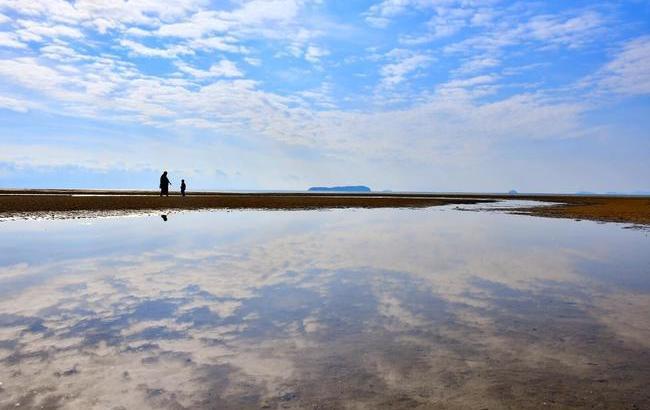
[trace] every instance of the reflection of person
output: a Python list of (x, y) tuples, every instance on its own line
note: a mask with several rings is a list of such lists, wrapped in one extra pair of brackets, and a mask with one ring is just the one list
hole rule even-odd
[(186, 189), (186, 184), (184, 180), (183, 178), (180, 186), (181, 192), (181, 194), (184, 198)]
[(163, 214), (162, 216), (161, 214), (161, 218), (164, 219), (162, 220), (166, 222), (168, 220), (167, 215)]
[(171, 183), (168, 178), (167, 175), (167, 171), (164, 171), (160, 178), (160, 188), (161, 192), (160, 194), (161, 198), (164, 195), (168, 196), (169, 185), (171, 185)]

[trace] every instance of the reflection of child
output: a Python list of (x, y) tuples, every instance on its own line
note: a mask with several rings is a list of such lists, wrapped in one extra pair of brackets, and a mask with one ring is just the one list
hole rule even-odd
[(184, 197), (185, 196), (186, 184), (184, 180), (185, 179), (183, 179), (180, 186), (181, 191), (181, 195)]

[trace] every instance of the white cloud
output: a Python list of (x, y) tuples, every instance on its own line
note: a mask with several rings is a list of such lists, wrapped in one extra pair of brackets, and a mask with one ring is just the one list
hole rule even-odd
[(422, 54), (413, 54), (415, 55), (410, 55), (400, 58), (395, 62), (384, 65), (380, 70), (380, 74), (382, 77), (382, 85), (384, 86), (391, 87), (403, 82), (408, 74), (425, 67), (433, 60), (430, 56)]
[(200, 129), (218, 129), (219, 127), (218, 125), (211, 121), (200, 118), (181, 118), (183, 119), (178, 119), (173, 122), (179, 126), (187, 126)]
[(261, 59), (257, 58), (249, 57), (245, 57), (244, 60), (245, 61), (249, 64), (253, 66), (260, 66), (262, 63)]
[(149, 37), (154, 35), (153, 31), (143, 29), (138, 27), (131, 27), (126, 30), (125, 29), (125, 34), (134, 36), (139, 37)]
[(54, 60), (67, 61), (73, 61), (82, 60), (86, 58), (83, 56), (78, 53), (73, 49), (67, 46), (55, 44), (40, 47), (41, 56)]
[(518, 29), (519, 31), (533, 39), (558, 45), (563, 45), (573, 48), (577, 48), (588, 42), (592, 42), (596, 40), (596, 33), (601, 29), (603, 22), (603, 18), (597, 13), (592, 11), (588, 11), (573, 17), (555, 16), (538, 16), (534, 17), (527, 23)]
[(0, 95), (0, 108), (7, 109), (14, 111), (23, 113), (28, 111), (33, 104), (27, 101), (6, 96)]
[(483, 70), (499, 66), (500, 64), (500, 60), (496, 58), (487, 55), (485, 56), (480, 56), (474, 57), (465, 61), (455, 72), (459, 74), (468, 74), (483, 71)]
[(227, 77), (242, 77), (243, 74), (232, 61), (223, 59), (217, 63), (212, 65), (208, 70), (202, 70), (190, 67), (189, 65), (183, 63), (177, 62), (176, 65), (180, 70), (197, 78)]
[(164, 24), (156, 31), (159, 35), (172, 37), (197, 39), (206, 36), (210, 36), (216, 33), (227, 33), (242, 37), (252, 34), (263, 37), (274, 37), (281, 34), (275, 29), (265, 25), (278, 25), (283, 26), (288, 24), (297, 17), (299, 10), (306, 1), (292, 0), (254, 0), (241, 3), (242, 6), (231, 11), (199, 11), (186, 20), (169, 24)]
[(155, 48), (149, 47), (137, 42), (127, 39), (120, 40), (120, 45), (127, 48), (136, 55), (151, 57), (172, 58), (182, 55), (194, 54), (194, 51), (188, 47), (180, 45), (173, 45), (169, 47), (161, 49), (162, 48)]
[(481, 75), (473, 77), (460, 79), (455, 79), (443, 84), (439, 85), (437, 89), (438, 94), (447, 98), (464, 99), (469, 97), (472, 98), (476, 98), (491, 94), (498, 90), (500, 86), (496, 83), (499, 77), (495, 75)]
[(315, 64), (320, 62), (320, 59), (330, 54), (328, 50), (318, 47), (310, 45), (307, 48), (304, 54), (304, 58), (311, 63)]
[(163, 2), (154, 0), (132, 1), (112, 1), (78, 0), (74, 2), (63, 0), (4, 0), (0, 5), (0, 9), (10, 10), (22, 16), (37, 17), (44, 17), (51, 21), (71, 25), (82, 25), (94, 28), (101, 31), (111, 28), (123, 27), (128, 24), (150, 26), (177, 19), (197, 10), (202, 6), (206, 4), (206, 0), (167, 0)]
[(41, 65), (33, 58), (25, 57), (21, 58), (0, 60), (0, 76), (8, 78), (21, 84), (32, 90), (50, 90), (59, 85), (65, 82), (64, 77), (60, 75), (57, 71), (45, 66)]
[(603, 89), (614, 92), (627, 95), (650, 95), (650, 36), (645, 36), (627, 42), (613, 60), (606, 65), (597, 75), (599, 86)]
[(220, 37), (212, 36), (214, 37), (203, 38), (192, 40), (189, 44), (190, 47), (196, 50), (216, 50), (233, 53), (247, 54), (250, 51), (245, 47), (236, 44), (237, 40), (231, 37)]
[(222, 59), (219, 63), (215, 64), (210, 67), (209, 72), (217, 76), (230, 77), (241, 77), (244, 75), (237, 67), (233, 62), (225, 59)]
[(433, 38), (439, 38), (451, 36), (455, 34), (459, 31), (466, 26), (466, 21), (461, 18), (453, 18), (437, 16), (431, 20), (428, 24), (431, 28)]
[(473, 26), (484, 26), (489, 24), (493, 22), (496, 17), (496, 13), (492, 10), (484, 8), (477, 10), (470, 19), (470, 24)]
[(191, 16), (189, 20), (177, 23), (163, 25), (157, 30), (157, 34), (163, 36), (186, 38), (199, 38), (207, 34), (218, 32), (227, 32), (234, 24), (222, 18), (222, 13), (213, 11), (201, 11)]
[[(223, 79), (242, 75), (233, 63), (224, 59), (205, 71), (182, 65), (184, 71), (202, 80), (217, 79), (199, 87), (182, 79), (167, 79), (145, 76), (128, 65), (118, 65), (117, 61), (96, 59), (77, 66), (81, 71), (75, 75), (67, 75), (60, 66), (50, 67), (34, 59), (25, 58), (14, 60), (0, 60), (0, 76), (41, 94), (49, 101), (47, 105), (52, 109), (59, 103), (64, 113), (99, 118), (105, 115), (112, 121), (129, 121), (176, 129), (181, 125), (211, 129), (227, 135), (267, 139), (284, 143), (304, 145), (345, 157), (363, 154), (364, 158), (405, 159), (428, 161), (443, 149), (448, 155), (459, 155), (471, 141), (490, 141), (512, 138), (544, 138), (573, 136), (580, 132), (579, 114), (585, 110), (580, 104), (549, 102), (534, 95), (521, 95), (487, 104), (479, 104), (472, 100), (472, 93), (461, 91), (490, 85), (495, 79), (486, 75), (450, 82), (429, 100), (406, 109), (378, 112), (347, 112), (339, 110), (329, 95), (331, 90), (329, 85), (292, 96), (284, 96), (260, 90), (257, 82), (245, 79)], [(390, 57), (401, 60), (387, 72), (389, 78), (404, 77), (417, 66), (420, 56), (393, 49)], [(408, 130), (409, 144), (403, 144), (404, 130)], [(312, 110), (312, 104), (327, 111)]]
[[(322, 108), (331, 110), (332, 109), (336, 109), (337, 107), (335, 100), (331, 97), (332, 88), (332, 84), (328, 82), (323, 82), (319, 87), (312, 89), (299, 92), (296, 94), (309, 101), (319, 107)], [(308, 104), (304, 104), (305, 107), (308, 107)]]
[(537, 47), (538, 49), (564, 47), (575, 49), (596, 43), (601, 40), (601, 35), (604, 31), (603, 27), (606, 20), (602, 15), (594, 11), (584, 11), (554, 15), (536, 15), (524, 21), (520, 19), (502, 17), (504, 22), (478, 34), (464, 39), (458, 42), (445, 46), (444, 50), (449, 53), (459, 53), (470, 54), (479, 51), (493, 53), (508, 47), (525, 45), (529, 47)]
[(464, 88), (496, 82), (497, 77), (490, 75), (480, 75), (482, 76), (471, 77), (473, 78), (461, 79), (453, 80), (445, 84), (445, 88)]
[(29, 20), (18, 20), (17, 25), (23, 28), (16, 30), (16, 34), (24, 41), (42, 41), (46, 38), (80, 38), (84, 36), (79, 29), (65, 25), (51, 25)]
[(20, 41), (16, 38), (15, 34), (7, 32), (0, 32), (0, 47), (13, 48), (26, 48), (27, 46), (26, 44)]
[(413, 0), (384, 0), (379, 3), (371, 6), (368, 11), (364, 13), (366, 22), (373, 26), (383, 28), (387, 26), (390, 22), (389, 18), (400, 14), (415, 3)]
[(368, 24), (374, 27), (381, 28), (386, 28), (390, 23), (390, 19), (384, 17), (368, 16), (365, 19)]
[[(593, 12), (540, 16), (517, 22), (498, 15), (474, 1), (384, 1), (367, 20), (378, 19), (387, 22), (410, 7), (431, 9), (434, 14), (419, 36), (402, 37), (402, 42), (410, 44), (447, 37), (465, 28), (491, 24), (478, 34), (447, 49), (464, 53), (450, 72), (452, 80), (437, 85), (432, 81), (411, 96), (409, 79), (427, 74), (436, 50), (396, 48), (382, 55), (383, 44), (374, 49), (371, 58), (357, 60), (370, 80), (364, 91), (372, 91), (374, 79), (376, 100), (394, 98), (405, 103), (396, 110), (388, 104), (359, 104), (356, 111), (337, 108), (358, 96), (333, 96), (336, 83), (326, 76), (307, 78), (307, 89), (290, 92), (273, 91), (273, 76), (262, 76), (259, 82), (243, 76), (244, 62), (258, 67), (262, 58), (280, 51), (317, 65), (336, 46), (325, 41), (336, 35), (302, 18), (304, 0), (233, 2), (231, 11), (205, 11), (201, 1), (171, 2), (169, 11), (154, 0), (139, 2), (129, 9), (114, 1), (114, 10), (103, 2), (79, 0), (75, 2), (35, 0), (19, 11), (22, 34), (31, 41), (49, 39), (41, 48), (33, 47), (33, 57), (21, 57), (22, 50), (9, 50), (17, 56), (0, 60), (0, 79), (7, 84), (45, 101), (42, 108), (66, 115), (130, 122), (177, 130), (185, 126), (213, 130), (215, 134), (263, 139), (301, 145), (343, 156), (362, 152), (374, 157), (425, 158), (442, 149), (461, 150), (474, 142), (514, 138), (551, 138), (580, 134), (579, 117), (586, 107), (558, 97), (551, 101), (542, 93), (497, 96), (488, 104), (478, 98), (499, 89), (501, 77), (486, 71), (506, 63), (508, 55), (502, 48), (517, 44), (577, 47), (593, 40), (603, 17)], [(629, 94), (648, 92), (648, 38), (629, 43), (602, 72), (599, 84), (617, 92)], [(169, 59), (177, 71), (148, 76), (138, 68), (139, 59), (129, 60), (132, 55)], [(90, 30), (119, 32), (100, 46), (118, 55), (96, 55), (95, 42), (75, 42)], [(19, 111), (30, 108), (29, 102), (6, 96), (0, 105)], [(0, 45), (26, 47), (12, 33), (1, 33)], [(17, 1), (2, 2), (1, 9), (17, 7)], [(309, 67), (298, 75), (302, 76), (319, 71)], [(242, 54), (226, 59), (224, 53)], [(407, 129), (409, 144), (402, 143)], [(258, 49), (260, 41), (266, 48)]]
[(288, 22), (296, 17), (304, 1), (296, 0), (254, 0), (244, 3), (242, 7), (235, 10), (226, 17), (245, 25), (256, 25), (265, 21)]
[(485, 24), (492, 20), (494, 14), (487, 8), (500, 0), (469, 1), (465, 0), (384, 0), (379, 3), (371, 6), (364, 14), (366, 22), (372, 26), (384, 28), (390, 24), (391, 19), (411, 11), (427, 9), (434, 11), (436, 15), (429, 21), (428, 26), (433, 30), (429, 36), (429, 40), (450, 35), (466, 24), (479, 25)]

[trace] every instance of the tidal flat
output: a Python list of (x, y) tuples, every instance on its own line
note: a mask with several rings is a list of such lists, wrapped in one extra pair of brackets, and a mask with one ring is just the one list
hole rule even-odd
[(501, 210), (487, 212), (484, 207), (521, 209), (515, 201), (415, 208), (171, 211), (165, 213), (76, 219), (5, 219), (0, 222), (0, 408), (90, 409), (391, 408), (456, 409), (585, 408), (650, 409), (650, 239), (648, 230), (623, 229), (623, 224), (514, 215)]

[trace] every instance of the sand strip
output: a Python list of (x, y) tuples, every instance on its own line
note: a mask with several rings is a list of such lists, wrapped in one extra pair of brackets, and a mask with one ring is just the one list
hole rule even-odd
[(366, 193), (362, 194), (348, 193), (239, 193), (217, 192), (194, 193), (182, 198), (176, 193), (162, 198), (154, 191), (61, 190), (0, 190), (0, 218), (49, 216), (66, 217), (66, 213), (83, 212), (91, 213), (169, 210), (215, 209), (303, 209), (338, 208), (426, 207), (455, 204), (462, 205), (506, 199), (527, 200), (559, 203), (552, 206), (510, 209), (514, 213), (537, 216), (592, 220), (650, 225), (650, 197), (640, 197), (525, 194), (513, 195), (491, 194), (478, 194)]
[(307, 209), (330, 208), (369, 208), (392, 207), (426, 207), (453, 204), (472, 204), (492, 200), (452, 198), (440, 198), (428, 196), (374, 196), (336, 195), (238, 194), (197, 194), (184, 197), (177, 195), (162, 198), (152, 193), (110, 194), (94, 192), (90, 195), (83, 192), (69, 193), (43, 193), (22, 192), (9, 194), (0, 194), (0, 218), (15, 217), (38, 217), (40, 213), (44, 216), (66, 217), (65, 213), (72, 213), (84, 211), (98, 213), (116, 211), (190, 210), (195, 209)]

